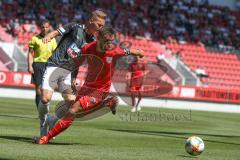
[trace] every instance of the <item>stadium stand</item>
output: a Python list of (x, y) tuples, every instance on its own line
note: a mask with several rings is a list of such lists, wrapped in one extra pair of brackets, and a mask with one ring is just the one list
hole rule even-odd
[[(232, 11), (227, 7), (209, 5), (207, 0), (190, 1), (164, 0), (159, 1), (155, 0), (151, 1), (140, 0), (132, 1), (120, 1), (115, 4), (116, 0), (112, 0), (96, 1), (92, 0), (88, 1), (74, 0), (65, 0), (59, 1), (55, 0), (42, 2), (38, 0), (33, 3), (29, 1), (4, 1), (0, 7), (3, 11), (0, 22), (11, 33), (15, 36), (17, 36), (19, 31), (36, 33), (35, 19), (49, 18), (55, 26), (65, 24), (71, 21), (77, 21), (81, 23), (85, 20), (88, 12), (98, 7), (106, 10), (110, 16), (109, 17), (108, 22), (110, 23), (122, 33), (129, 36), (134, 37), (138, 35), (150, 39), (157, 41), (167, 41), (167, 37), (171, 36), (179, 42), (198, 42), (200, 41), (207, 46), (215, 46), (220, 47), (218, 45), (239, 47), (239, 38), (240, 30), (238, 29), (240, 25), (239, 21), (240, 17), (239, 12)], [(112, 8), (107, 8), (107, 2), (112, 4)]]
[(2, 26), (0, 24), (0, 41), (7, 42), (13, 42), (13, 39), (11, 35), (7, 33), (6, 32)]
[[(232, 10), (227, 7), (209, 5), (207, 0), (189, 1), (190, 0), (181, 1), (173, 0), (147, 1), (143, 0), (129, 1), (120, 1), (115, 4), (116, 0), (108, 0), (98, 1), (92, 0), (88, 1), (84, 0), (62, 0), (42, 1), (36, 0), (34, 3), (29, 1), (2, 1), (0, 7), (1, 11), (0, 24), (0, 37), (4, 37), (4, 41), (13, 41), (12, 36), (16, 38), (18, 44), (27, 52), (27, 43), (31, 37), (38, 32), (35, 20), (47, 18), (52, 22), (55, 27), (65, 24), (71, 21), (76, 21), (82, 24), (87, 17), (89, 11), (98, 8), (104, 9), (109, 15), (107, 22), (117, 28), (119, 32), (124, 33), (120, 37), (120, 41), (126, 41), (131, 42), (133, 46), (144, 50), (147, 54), (145, 58), (145, 62), (156, 62), (156, 58), (160, 53), (166, 55), (164, 45), (174, 54), (179, 52), (180, 60), (194, 72), (199, 65), (206, 70), (208, 77), (201, 78), (202, 83), (206, 86), (225, 88), (239, 88), (240, 76), (238, 72), (239, 61), (236, 55), (232, 54), (224, 54), (217, 51), (209, 52), (207, 47), (232, 48), (236, 54), (239, 47), (240, 35), (240, 13)], [(106, 7), (108, 3), (112, 4), (111, 8)], [(141, 40), (134, 39), (140, 37)]]
[(0, 46), (0, 71), (12, 71), (14, 67), (12, 60), (4, 51)]
[(10, 71), (8, 69), (0, 59), (0, 71)]
[(238, 71), (239, 70), (240, 62), (238, 59), (236, 54), (225, 54), (217, 52), (215, 53), (209, 52), (203, 47), (202, 47), (196, 45), (192, 45), (166, 44), (175, 54), (178, 50), (181, 50), (180, 55), (181, 60), (188, 66), (192, 69), (192, 71), (196, 70), (198, 66), (202, 66), (206, 71), (207, 72), (209, 77), (205, 77), (201, 79), (203, 83), (209, 86), (220, 88), (239, 88), (240, 86), (240, 75)]

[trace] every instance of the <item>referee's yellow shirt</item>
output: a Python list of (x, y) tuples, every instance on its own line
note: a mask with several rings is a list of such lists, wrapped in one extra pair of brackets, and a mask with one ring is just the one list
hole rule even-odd
[(47, 62), (48, 58), (50, 57), (57, 46), (57, 43), (55, 38), (54, 38), (49, 42), (45, 44), (42, 42), (43, 38), (42, 36), (38, 35), (37, 36), (33, 36), (31, 40), (28, 45), (28, 46), (30, 46), (28, 47), (33, 49), (35, 54), (34, 53), (34, 57), (33, 61), (36, 62)]

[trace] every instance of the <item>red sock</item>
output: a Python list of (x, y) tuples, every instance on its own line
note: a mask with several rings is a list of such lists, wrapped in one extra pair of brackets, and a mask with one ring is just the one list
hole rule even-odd
[(65, 130), (69, 127), (70, 127), (75, 118), (75, 114), (69, 112), (49, 131), (47, 135), (49, 141), (52, 137), (54, 137)]

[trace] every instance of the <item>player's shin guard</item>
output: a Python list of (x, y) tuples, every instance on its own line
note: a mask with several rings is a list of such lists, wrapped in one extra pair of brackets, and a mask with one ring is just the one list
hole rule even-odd
[(70, 127), (76, 116), (76, 114), (74, 113), (68, 112), (62, 119), (58, 121), (54, 127), (48, 132), (47, 136), (48, 140), (49, 140), (54, 137), (56, 136), (65, 130), (69, 127)]
[(47, 119), (48, 127), (49, 125), (49, 130), (51, 130), (59, 119), (57, 116), (53, 115), (48, 115)]
[(49, 110), (49, 103), (45, 104), (43, 104), (40, 100), (38, 107), (39, 116), (40, 122), (40, 136), (43, 136), (47, 134), (47, 118)]

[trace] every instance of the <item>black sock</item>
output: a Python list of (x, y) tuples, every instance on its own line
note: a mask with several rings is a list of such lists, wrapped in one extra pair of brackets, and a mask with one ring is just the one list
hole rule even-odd
[(36, 95), (35, 100), (36, 106), (37, 108), (40, 101), (40, 95)]

